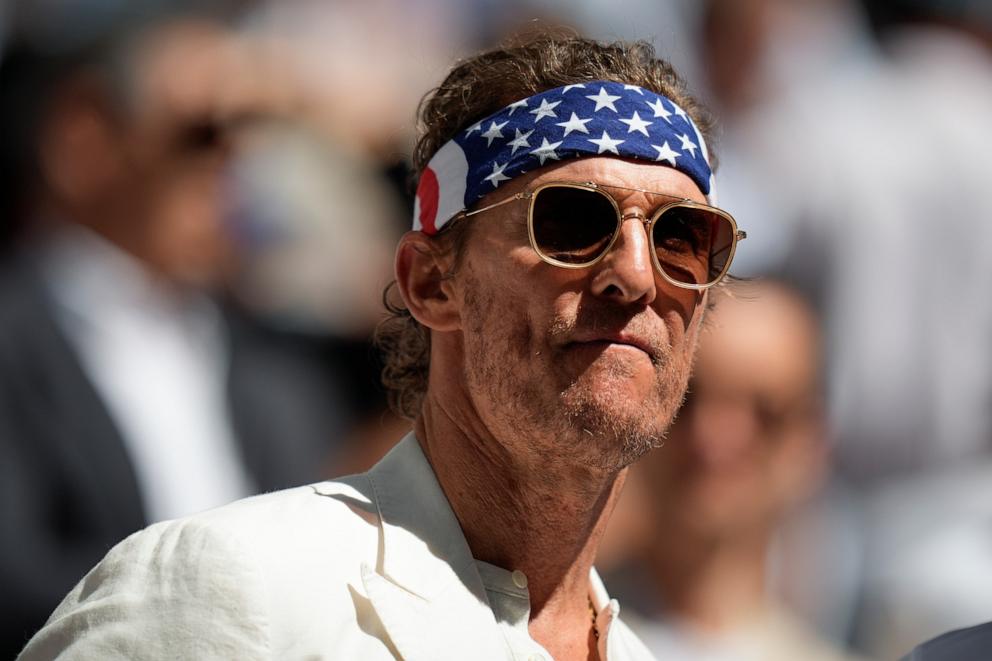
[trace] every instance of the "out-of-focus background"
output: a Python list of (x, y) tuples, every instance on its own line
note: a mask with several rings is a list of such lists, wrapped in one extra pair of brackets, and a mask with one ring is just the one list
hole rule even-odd
[(0, 20), (0, 657), (14, 656), (74, 583), (118, 540), (149, 523), (212, 507), (246, 495), (368, 468), (410, 427), (387, 409), (370, 336), (381, 315), (381, 291), (391, 278), (392, 246), (410, 221), (407, 158), (413, 149), (416, 104), (457, 58), (521, 32), (563, 23), (595, 38), (646, 38), (679, 69), (718, 117), (718, 200), (748, 232), (733, 270), (748, 281), (725, 289), (704, 335), (690, 396), (664, 447), (636, 469), (597, 563), (629, 621), (661, 658), (694, 660), (896, 658), (926, 637), (992, 618), (992, 39), (992, 3), (966, 0), (365, 0), (202, 0), (3, 0)]

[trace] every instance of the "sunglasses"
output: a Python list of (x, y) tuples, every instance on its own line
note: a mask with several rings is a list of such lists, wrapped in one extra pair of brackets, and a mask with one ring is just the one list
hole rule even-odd
[(194, 155), (228, 151), (232, 146), (237, 133), (243, 129), (265, 119), (265, 115), (246, 109), (237, 113), (222, 117), (206, 114), (186, 118), (185, 121), (178, 121), (171, 134), (171, 148), (178, 154)]
[[(623, 221), (636, 217), (644, 224), (652, 245), (652, 261), (663, 278), (674, 286), (687, 289), (702, 290), (717, 284), (728, 272), (738, 241), (746, 238), (746, 232), (737, 228), (736, 222), (730, 214), (717, 208), (667, 194), (626, 187), (594, 183), (551, 182), (476, 210), (461, 213), (461, 217), (469, 217), (518, 200), (528, 200), (528, 231), (531, 245), (542, 260), (558, 267), (575, 269), (593, 266), (606, 256), (620, 235)], [(676, 199), (661, 206), (648, 218), (636, 212), (623, 214), (618, 203), (604, 188), (658, 195)]]
[(201, 120), (193, 120), (178, 128), (175, 133), (174, 144), (177, 150), (186, 153), (198, 153), (216, 150), (225, 146), (228, 138), (229, 127), (220, 122), (205, 118)]

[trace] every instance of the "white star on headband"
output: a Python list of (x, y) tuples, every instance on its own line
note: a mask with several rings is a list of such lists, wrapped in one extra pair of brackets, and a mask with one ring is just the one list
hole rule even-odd
[(624, 87), (625, 90), (633, 91), (638, 93), (639, 94), (643, 95), (643, 89), (635, 85), (625, 84)]
[(665, 141), (662, 146), (651, 145), (654, 149), (658, 151), (658, 156), (656, 160), (660, 161), (664, 160), (669, 162), (674, 168), (676, 165), (676, 158), (681, 155), (680, 153), (675, 151), (670, 148), (668, 141)]
[(475, 131), (481, 131), (481, 122), (477, 122), (477, 123), (471, 126), (467, 129), (465, 133), (466, 137), (471, 135)]
[(609, 108), (615, 112), (618, 112), (613, 102), (621, 98), (620, 96), (614, 96), (607, 93), (605, 87), (601, 87), (598, 95), (587, 95), (586, 98), (595, 101), (596, 105), (593, 112), (595, 112), (605, 107)]
[(559, 160), (559, 156), (555, 151), (562, 143), (562, 141), (553, 143), (549, 143), (546, 138), (542, 138), (542, 145), (529, 153), (536, 156), (540, 159), (540, 163), (543, 167), (546, 159)]
[(572, 89), (580, 88), (582, 89), (586, 88), (584, 84), (571, 84), (566, 86), (565, 86), (562, 91), (563, 95)]
[(677, 105), (678, 104), (673, 103), (673, 106), (675, 114), (680, 117), (684, 120), (688, 122), (687, 115), (684, 110)]
[(527, 101), (528, 100), (525, 99), (512, 103), (507, 107), (509, 111), (507, 115), (508, 117), (512, 115), (517, 108), (527, 108)]
[(554, 108), (562, 102), (560, 100), (550, 103), (546, 99), (542, 99), (541, 102), (540, 107), (530, 111), (530, 113), (536, 115), (535, 124), (540, 121), (543, 117), (557, 117), (556, 113), (552, 112)]
[(648, 127), (654, 122), (649, 122), (641, 119), (635, 110), (631, 118), (628, 119), (620, 118), (620, 121), (628, 125), (628, 133), (631, 133), (635, 131), (642, 133), (644, 136), (648, 136), (647, 126)]
[(608, 151), (618, 155), (620, 155), (616, 147), (626, 141), (624, 140), (617, 140), (610, 137), (604, 129), (601, 138), (587, 140), (597, 145), (599, 149), (597, 153), (601, 154)]
[(493, 164), (493, 172), (484, 178), (484, 180), (489, 181), (493, 184), (494, 188), (498, 187), (498, 184), (511, 178), (503, 174), (503, 172), (509, 163), (508, 162), (502, 165), (495, 162)]
[(661, 99), (658, 99), (654, 102), (648, 102), (647, 105), (653, 110), (655, 119), (656, 118), (660, 117), (670, 124), (671, 122), (670, 117), (672, 113), (666, 109)]
[(687, 134), (683, 134), (679, 136), (681, 143), (681, 149), (690, 151), (693, 158), (697, 157), (696, 156), (695, 151), (698, 146), (694, 143), (691, 140)]
[(555, 124), (564, 128), (565, 130), (563, 137), (567, 137), (571, 132), (575, 131), (588, 134), (589, 132), (585, 125), (585, 124), (593, 120), (592, 118), (584, 119), (580, 119), (573, 111), (569, 120), (565, 122)]
[(488, 130), (480, 135), (487, 139), (487, 146), (491, 145), (493, 140), (499, 138), (503, 138), (503, 135), (500, 130), (510, 122), (505, 121), (497, 125), (495, 121), (492, 121)]
[(531, 147), (527, 139), (534, 131), (533, 129), (523, 134), (519, 129), (515, 129), (515, 138), (507, 144), (512, 147), (511, 154), (512, 155), (520, 148), (527, 147)]

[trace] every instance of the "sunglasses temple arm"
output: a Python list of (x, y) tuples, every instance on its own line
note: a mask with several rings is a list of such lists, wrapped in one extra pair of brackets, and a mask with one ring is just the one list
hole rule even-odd
[(515, 201), (529, 197), (529, 195), (524, 193), (519, 193), (512, 196), (487, 206), (471, 211), (464, 211), (461, 213), (461, 217), (468, 217), (496, 208)]

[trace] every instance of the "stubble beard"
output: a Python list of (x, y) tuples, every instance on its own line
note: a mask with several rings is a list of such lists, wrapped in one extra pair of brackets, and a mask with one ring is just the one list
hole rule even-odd
[[(655, 342), (652, 347), (655, 355), (652, 359), (655, 376), (650, 392), (640, 401), (632, 401), (622, 388), (596, 387), (586, 382), (586, 374), (580, 374), (559, 393), (560, 413), (564, 413), (565, 434), (570, 433), (578, 444), (592, 450), (581, 459), (602, 470), (618, 471), (632, 464), (651, 450), (661, 447), (664, 443), (668, 429), (684, 399), (691, 366), (680, 361), (667, 342)], [(606, 371), (608, 383), (620, 384), (626, 379), (635, 378), (635, 371), (629, 363), (612, 361), (600, 368)], [(555, 319), (552, 333), (562, 329), (570, 333), (574, 325), (573, 320)]]
[[(531, 331), (525, 324), (516, 324), (495, 308), (495, 295), (473, 281), (468, 288), (473, 294), (466, 298), (465, 372), (468, 385), (489, 400), (488, 411), (500, 429), (510, 430), (536, 460), (550, 467), (566, 463), (606, 472), (618, 472), (664, 442), (665, 434), (684, 398), (691, 366), (688, 360), (680, 360), (666, 340), (653, 345), (656, 377), (650, 392), (641, 402), (632, 402), (621, 391), (593, 387), (583, 373), (553, 388), (554, 379), (532, 378), (543, 370), (553, 374), (562, 374), (559, 364), (561, 350), (546, 354), (532, 354)], [(550, 337), (569, 337), (578, 323), (575, 319), (555, 318), (549, 330)], [(630, 366), (617, 361), (608, 365), (611, 381), (633, 378)], [(526, 310), (526, 300), (513, 301), (510, 306)], [(539, 362), (539, 369), (527, 368), (530, 362)]]

